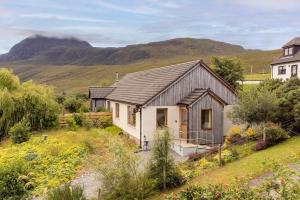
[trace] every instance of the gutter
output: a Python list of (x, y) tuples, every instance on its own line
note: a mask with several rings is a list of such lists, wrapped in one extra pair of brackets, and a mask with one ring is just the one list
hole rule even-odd
[(142, 148), (142, 107), (140, 107), (142, 106), (138, 107), (138, 109), (140, 113), (140, 143), (139, 146), (141, 150)]

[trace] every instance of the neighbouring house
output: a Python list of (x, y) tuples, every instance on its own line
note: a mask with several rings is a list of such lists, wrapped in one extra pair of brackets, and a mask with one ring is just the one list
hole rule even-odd
[(236, 98), (235, 92), (228, 83), (218, 76), (205, 64), (201, 61), (193, 61), (159, 68), (132, 73), (126, 75), (111, 87), (114, 88), (110, 94), (106, 96), (106, 101), (110, 103), (113, 119), (113, 123), (121, 128), (139, 143), (141, 147), (145, 148), (146, 143), (151, 146), (154, 134), (159, 127), (168, 127), (171, 133), (174, 143), (172, 147), (174, 151), (183, 156), (208, 148), (208, 145), (219, 144), (223, 143), (224, 127), (224, 107), (234, 103)]
[(107, 107), (106, 102), (107, 104), (106, 99), (107, 95), (111, 93), (112, 92), (114, 88), (112, 87), (103, 87), (91, 86), (90, 88), (89, 86), (89, 91), (90, 107), (90, 111), (95, 112), (100, 108), (106, 108), (110, 109), (109, 106), (110, 108), (109, 104)]
[(273, 79), (281, 79), (285, 80), (288, 79), (292, 77), (299, 77), (300, 79), (300, 71), (299, 67), (300, 63), (300, 37), (298, 37), (293, 39), (287, 43), (282, 47), (283, 52), (281, 57), (275, 60), (271, 63), (271, 75)]

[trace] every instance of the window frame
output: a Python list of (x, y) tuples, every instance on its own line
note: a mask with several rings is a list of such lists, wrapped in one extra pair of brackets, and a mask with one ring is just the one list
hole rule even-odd
[[(157, 128), (161, 128), (168, 127), (168, 108), (157, 108), (156, 111), (156, 126)], [(163, 126), (159, 126), (158, 121), (157, 115), (159, 110), (162, 110), (163, 111), (165, 116), (164, 125)]]
[(136, 127), (136, 116), (135, 107), (131, 105), (128, 105), (127, 108), (127, 124), (132, 126), (135, 127)]
[[(278, 75), (285, 75), (286, 73), (286, 66), (278, 66)], [(283, 72), (284, 72), (284, 73), (283, 74)]]
[(288, 50), (288, 55), (293, 55), (293, 47), (289, 47)]
[(119, 119), (119, 103), (115, 103), (115, 117)]
[[(213, 110), (211, 109), (201, 109), (201, 129), (204, 130), (212, 130), (213, 128)], [(203, 126), (204, 124), (203, 117), (204, 117), (203, 113), (206, 112), (207, 110), (210, 114), (209, 116), (210, 122), (209, 120), (210, 124), (210, 128), (209, 126), (208, 128)]]
[[(298, 65), (291, 65), (291, 77), (297, 77), (298, 75)], [(294, 66), (296, 68), (296, 72), (294, 75), (293, 70)]]
[(284, 51), (284, 56), (288, 56), (289, 54), (289, 48), (285, 48)]

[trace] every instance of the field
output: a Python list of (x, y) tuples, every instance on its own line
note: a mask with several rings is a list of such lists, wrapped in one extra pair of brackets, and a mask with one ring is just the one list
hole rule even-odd
[[(67, 65), (61, 66), (45, 66), (24, 64), (12, 64), (0, 66), (1, 67), (7, 67), (13, 69), (16, 74), (18, 74), (23, 81), (31, 79), (37, 82), (55, 86), (57, 92), (75, 93), (79, 92), (84, 93), (88, 93), (88, 86), (95, 85), (108, 86), (115, 82), (115, 72), (119, 72), (120, 76), (121, 77), (128, 73), (138, 71), (164, 66), (199, 59), (203, 59), (208, 64), (210, 64), (211, 56), (177, 56), (177, 57), (165, 59), (146, 59), (133, 64), (121, 65), (106, 65), (84, 66)], [(247, 53), (242, 53), (231, 56), (239, 59), (244, 67), (245, 74), (250, 73), (250, 69), (252, 65), (253, 73), (265, 73), (269, 72), (269, 65), (272, 61), (274, 59), (280, 55), (281, 51), (279, 50), (272, 51), (251, 51)], [(257, 75), (247, 76), (245, 78), (254, 79), (258, 78)], [(261, 78), (265, 78), (269, 75), (258, 76)]]
[(266, 80), (271, 78), (271, 75), (269, 74), (245, 74), (244, 76), (245, 80)]
[[(0, 168), (9, 165), (22, 165), (24, 168), (24, 175), (29, 177), (35, 188), (31, 191), (31, 195), (38, 195), (44, 192), (48, 189), (59, 186), (60, 184), (68, 182), (87, 170), (91, 170), (97, 163), (102, 161), (105, 157), (107, 155), (108, 147), (112, 142), (120, 142), (121, 140), (117, 134), (120, 130), (115, 127), (109, 127), (105, 129), (92, 129), (88, 131), (83, 129), (79, 129), (75, 131), (61, 130), (48, 131), (36, 133), (32, 136), (30, 140), (21, 144), (12, 144), (10, 140), (7, 140), (0, 145)], [(47, 140), (44, 140), (44, 135), (48, 136)], [(126, 139), (122, 139), (122, 142), (130, 141)]]
[(236, 178), (251, 177), (256, 177), (264, 173), (268, 172), (272, 163), (277, 162), (275, 163), (287, 164), (293, 162), (298, 162), (300, 158), (300, 137), (296, 136), (282, 143), (259, 152), (251, 153), (252, 144), (245, 146), (237, 146), (238, 149), (236, 149), (240, 154), (243, 153), (245, 157), (221, 167), (213, 168), (198, 176), (194, 178), (186, 184), (181, 187), (174, 189), (153, 197), (152, 199), (162, 199), (165, 194), (175, 193), (182, 190), (187, 187), (194, 184), (199, 184), (203, 186), (206, 186), (210, 184), (229, 184), (235, 182)]

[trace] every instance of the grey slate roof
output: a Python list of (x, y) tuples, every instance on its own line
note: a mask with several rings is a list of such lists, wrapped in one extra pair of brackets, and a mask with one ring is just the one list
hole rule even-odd
[(141, 105), (145, 104), (146, 102), (165, 88), (176, 80), (186, 72), (193, 67), (199, 63), (199, 60), (193, 61), (174, 65), (158, 68), (137, 72), (131, 73), (124, 76), (120, 81), (113, 85), (115, 89), (112, 93), (107, 96), (107, 99)]
[(286, 47), (296, 45), (300, 45), (300, 37), (295, 37), (297, 38), (294, 38), (284, 45), (283, 48)]
[(178, 104), (181, 104), (190, 105), (202, 96), (207, 93), (208, 90), (206, 89), (195, 89), (194, 91), (189, 94), (189, 95), (178, 102)]
[(279, 58), (274, 60), (271, 64), (271, 65), (278, 64), (288, 63), (291, 62), (300, 61), (300, 51), (298, 51), (292, 56), (282, 56)]
[(221, 98), (209, 89), (206, 89), (198, 88), (193, 91), (187, 96), (180, 100), (177, 104), (181, 104), (189, 106), (191, 105), (203, 97), (207, 94), (213, 97), (217, 100), (224, 105), (227, 105), (227, 103)]
[(92, 86), (90, 87), (89, 88), (89, 98), (93, 99), (97, 99), (106, 98), (108, 94), (109, 95), (115, 88), (113, 87), (100, 87)]

